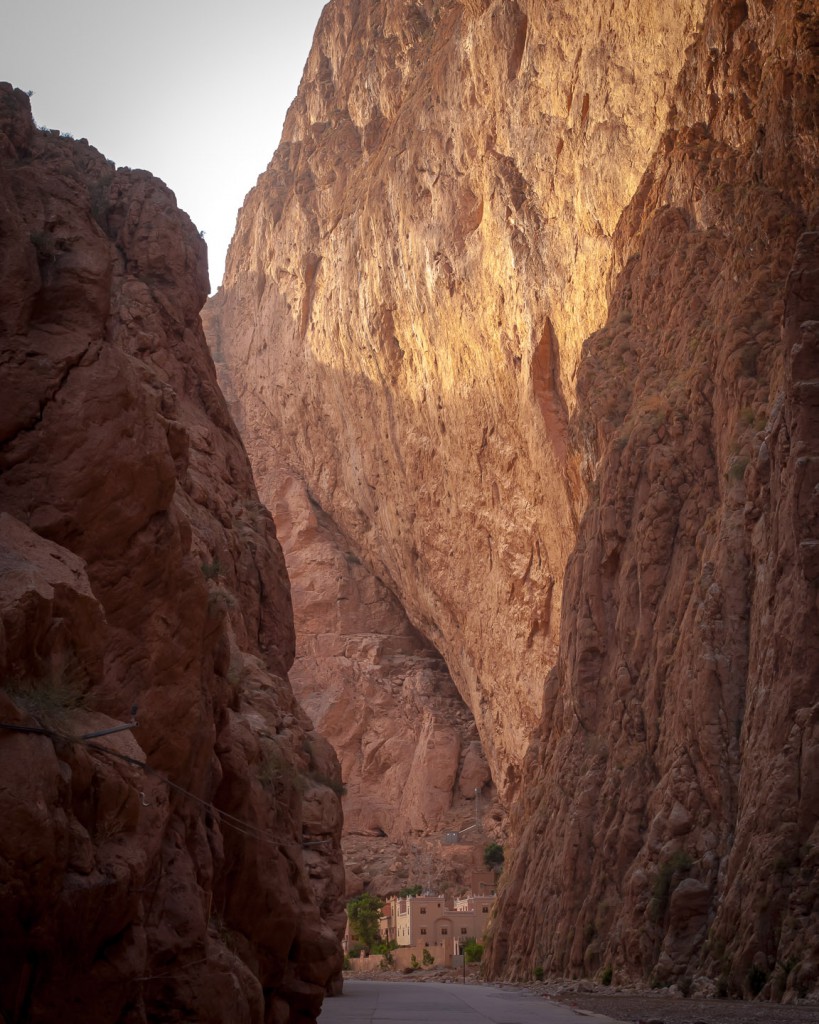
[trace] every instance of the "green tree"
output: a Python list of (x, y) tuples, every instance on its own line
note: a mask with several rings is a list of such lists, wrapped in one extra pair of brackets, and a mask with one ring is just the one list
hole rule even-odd
[(484, 848), (484, 862), (487, 868), (494, 871), (499, 871), (504, 863), (504, 852), (503, 847), (496, 843), (491, 843)]
[(484, 948), (482, 944), (478, 943), (474, 938), (470, 938), (463, 946), (463, 952), (467, 963), (480, 963)]
[(379, 897), (365, 893), (349, 901), (346, 908), (352, 937), (363, 943), (367, 947), (374, 947), (380, 941), (379, 925), (383, 904)]
[(420, 896), (423, 890), (421, 885), (414, 885), (405, 887), (399, 890), (398, 894), (399, 898), (404, 898), (409, 897)]

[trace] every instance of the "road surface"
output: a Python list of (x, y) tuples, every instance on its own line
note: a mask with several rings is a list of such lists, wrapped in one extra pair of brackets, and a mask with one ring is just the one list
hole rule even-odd
[(513, 989), (501, 989), (488, 985), (469, 985), (435, 982), (424, 983), (345, 980), (343, 996), (325, 999), (318, 1024), (446, 1024), (604, 1024), (611, 1024), (612, 1018), (572, 1010), (543, 997)]

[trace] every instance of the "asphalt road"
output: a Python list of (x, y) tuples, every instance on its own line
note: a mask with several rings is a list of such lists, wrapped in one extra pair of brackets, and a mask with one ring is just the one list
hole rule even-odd
[(319, 1020), (320, 1024), (443, 1024), (593, 1024), (611, 1024), (612, 1018), (576, 1011), (539, 996), (513, 989), (501, 989), (487, 985), (465, 985), (435, 982), (424, 983), (345, 980), (343, 996), (325, 999)]

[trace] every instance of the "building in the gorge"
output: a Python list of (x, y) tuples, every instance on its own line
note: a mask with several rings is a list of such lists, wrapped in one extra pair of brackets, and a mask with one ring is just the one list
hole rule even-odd
[(451, 956), (459, 953), (470, 938), (482, 943), (495, 899), (494, 895), (463, 897), (452, 902), (443, 896), (427, 896), (392, 897), (385, 905), (380, 927), (382, 939), (386, 942), (395, 941), (399, 947), (414, 947), (421, 953), (426, 947), (434, 955), (437, 948), (439, 962), (445, 962)]

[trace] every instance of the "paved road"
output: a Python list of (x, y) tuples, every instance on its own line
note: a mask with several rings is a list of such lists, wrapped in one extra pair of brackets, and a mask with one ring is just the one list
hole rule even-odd
[(437, 982), (422, 983), (345, 980), (343, 997), (325, 999), (318, 1024), (446, 1024), (592, 1024), (611, 1023), (612, 1019), (584, 1012), (580, 1013), (542, 997), (512, 989), (500, 989), (493, 986), (449, 984)]

